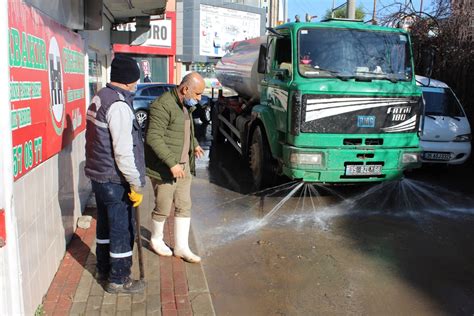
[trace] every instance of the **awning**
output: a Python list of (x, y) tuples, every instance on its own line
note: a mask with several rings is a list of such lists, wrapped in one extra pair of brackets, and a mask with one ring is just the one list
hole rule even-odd
[(133, 18), (138, 17), (164, 14), (166, 9), (167, 0), (103, 0), (103, 4), (107, 13), (110, 13), (113, 17), (115, 23), (126, 22)]

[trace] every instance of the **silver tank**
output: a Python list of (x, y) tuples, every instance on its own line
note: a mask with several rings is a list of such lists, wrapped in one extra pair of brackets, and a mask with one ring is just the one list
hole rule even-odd
[(261, 44), (266, 42), (266, 36), (263, 36), (247, 40), (235, 42), (231, 45), (229, 52), (217, 63), (215, 69), (217, 78), (223, 86), (232, 89), (245, 99), (252, 99), (256, 102), (260, 96), (260, 82), (263, 78), (264, 75), (257, 73), (259, 49)]

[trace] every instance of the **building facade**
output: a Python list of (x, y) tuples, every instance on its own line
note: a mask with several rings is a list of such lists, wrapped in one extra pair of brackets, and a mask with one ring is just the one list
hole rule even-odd
[[(151, 16), (151, 27), (148, 33), (146, 41), (139, 45), (115, 44), (113, 46), (114, 53), (119, 53), (126, 54), (136, 60), (140, 68), (141, 72), (140, 82), (153, 82), (176, 83), (175, 56), (176, 58), (176, 14), (175, 9), (176, 5), (174, 0), (167, 2), (167, 9), (165, 14), (161, 16)], [(119, 29), (135, 31), (135, 23), (130, 23), (119, 26)]]
[(0, 21), (3, 25), (0, 38), (0, 89), (4, 97), (0, 112), (0, 204), (0, 315), (32, 315), (41, 303), (65, 253), (66, 245), (75, 233), (77, 219), (81, 216), (91, 192), (90, 183), (84, 175), (86, 108), (92, 95), (106, 84), (112, 56), (111, 29), (113, 25), (132, 19), (146, 10), (158, 14), (165, 11), (166, 0), (149, 1), (143, 0), (134, 0), (134, 8), (124, 9), (121, 2), (114, 0), (74, 0), (52, 1), (30, 0), (7, 0), (0, 3)]
[(205, 77), (213, 77), (213, 68), (218, 59), (224, 55), (228, 47), (232, 42), (261, 36), (265, 33), (265, 10), (255, 5), (250, 5), (219, 0), (207, 0), (181, 1), (177, 0), (176, 4), (177, 22), (177, 45), (176, 49), (177, 67), (181, 68), (183, 74), (188, 71), (198, 71)]
[(266, 27), (274, 27), (278, 25), (283, 24), (287, 21), (288, 15), (288, 0), (260, 0), (260, 7), (266, 9)]

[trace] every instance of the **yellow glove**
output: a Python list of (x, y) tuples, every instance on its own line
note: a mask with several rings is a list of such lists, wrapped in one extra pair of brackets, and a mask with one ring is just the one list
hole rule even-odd
[(143, 198), (143, 194), (139, 193), (138, 193), (133, 189), (132, 188), (130, 193), (128, 193), (129, 198), (133, 203), (133, 207), (138, 207), (142, 202)]

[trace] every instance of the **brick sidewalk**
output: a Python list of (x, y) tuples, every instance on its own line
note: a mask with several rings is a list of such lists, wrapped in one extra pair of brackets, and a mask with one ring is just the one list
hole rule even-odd
[[(102, 286), (94, 279), (95, 265), (95, 241), (96, 223), (94, 218), (89, 229), (77, 229), (67, 249), (66, 253), (43, 301), (43, 305), (46, 315), (177, 315), (215, 315), (211, 298), (201, 264), (189, 264), (180, 259), (173, 257), (161, 257), (148, 249), (150, 233), (148, 229), (150, 218), (143, 212), (141, 218), (145, 277), (147, 287), (144, 293), (131, 295), (121, 294), (110, 294), (104, 291)], [(165, 226), (164, 237), (166, 243), (172, 246), (174, 218), (170, 217)], [(132, 275), (135, 280), (139, 278), (137, 250), (135, 246), (133, 260)], [(190, 242), (192, 249), (196, 249), (191, 231)], [(88, 209), (90, 215), (94, 215), (96, 209)], [(148, 209), (145, 202), (143, 209)]]

